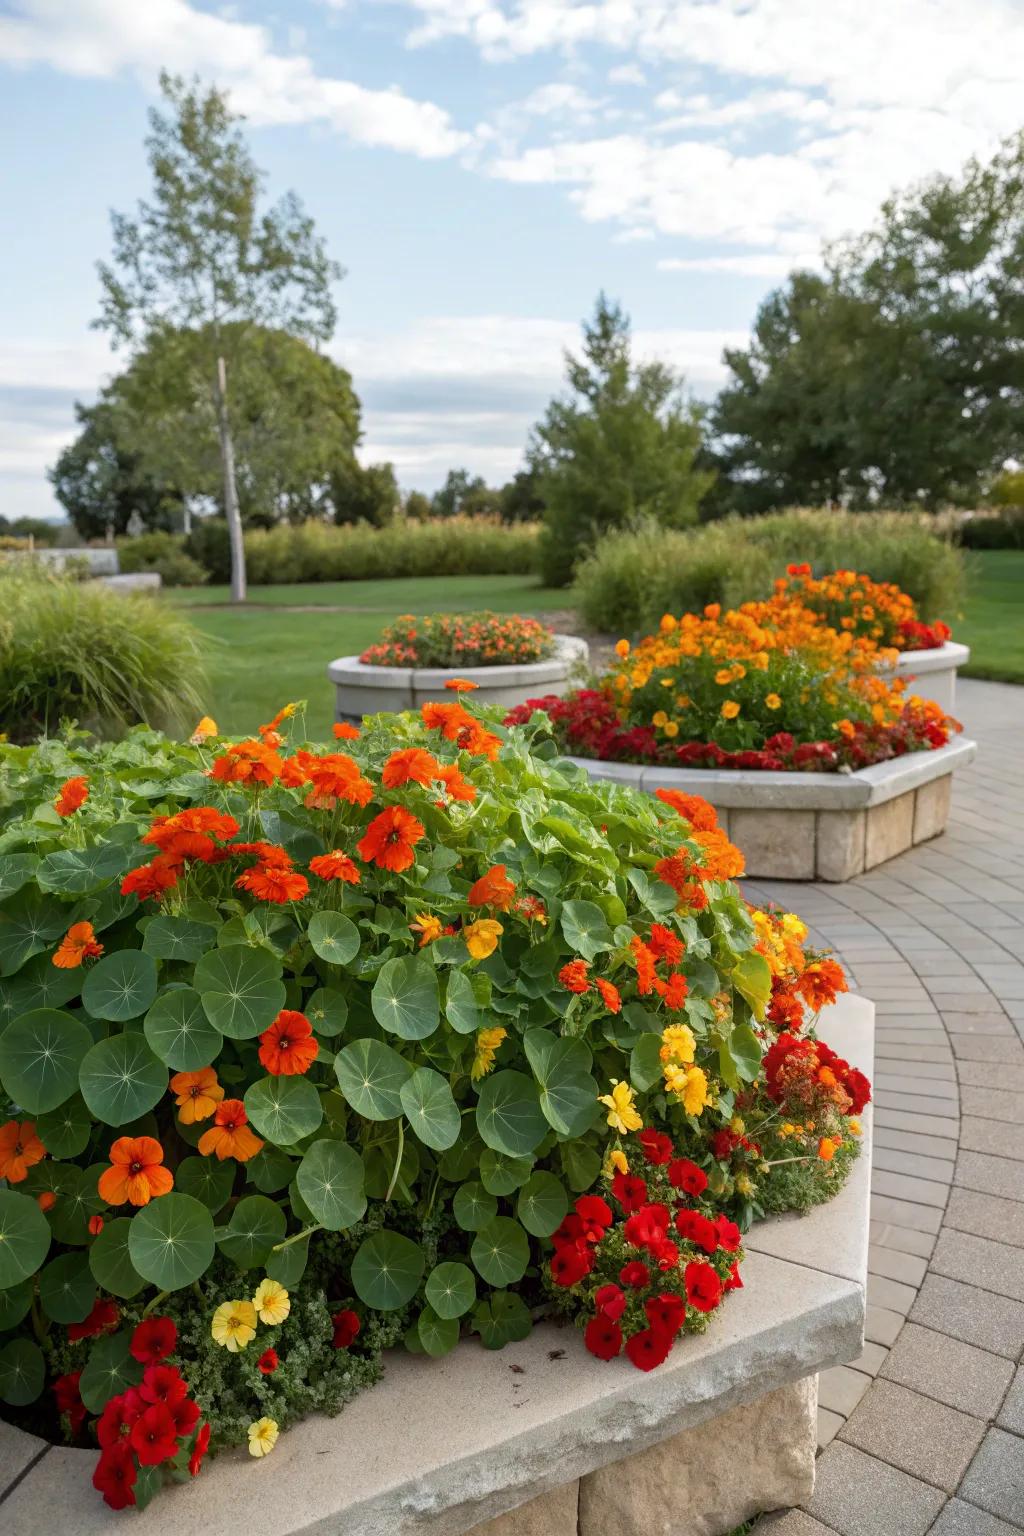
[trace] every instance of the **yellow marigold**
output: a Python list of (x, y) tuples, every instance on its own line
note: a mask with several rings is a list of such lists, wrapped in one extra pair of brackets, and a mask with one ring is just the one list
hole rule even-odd
[(658, 710), (652, 717), (652, 723), (655, 727), (662, 728), (668, 724), (668, 716), (664, 710)]
[(671, 1062), (664, 1067), (665, 1087), (679, 1099), (687, 1113), (698, 1117), (708, 1102), (708, 1086), (706, 1076), (702, 1069), (695, 1066), (681, 1067)]
[(731, 720), (735, 718), (739, 715), (741, 707), (739, 703), (733, 700), (728, 700), (723, 703), (720, 713), (727, 720)]
[(252, 1303), (261, 1321), (267, 1325), (278, 1326), (286, 1320), (291, 1310), (289, 1293), (283, 1285), (269, 1278), (265, 1278), (258, 1287), (252, 1299)]
[(733, 676), (731, 668), (722, 668), (716, 672), (714, 680), (717, 685), (726, 686), (733, 680)]
[(612, 1080), (610, 1094), (599, 1097), (598, 1101), (608, 1107), (607, 1124), (621, 1134), (625, 1134), (642, 1129), (643, 1121), (635, 1106), (633, 1091), (629, 1084), (618, 1080)]
[(462, 936), (472, 957), (478, 960), (484, 959), (493, 953), (504, 930), (501, 924), (495, 919), (483, 918), (463, 928)]
[(218, 735), (218, 728), (216, 723), (210, 716), (203, 716), (197, 724), (190, 739), (191, 745), (202, 745), (208, 738)]
[(682, 1024), (671, 1024), (664, 1029), (661, 1036), (662, 1042), (660, 1053), (662, 1061), (667, 1062), (671, 1061), (684, 1064), (692, 1063), (695, 1056), (695, 1038), (689, 1027)]
[(624, 638), (616, 642), (615, 649), (618, 656), (622, 659), (628, 658), (630, 651), (630, 642)]
[(742, 1172), (737, 1175), (735, 1182), (735, 1187), (737, 1192), (744, 1196), (749, 1196), (753, 1194), (755, 1190), (755, 1186), (746, 1173)]
[(859, 1119), (853, 1117), (849, 1117), (846, 1123), (851, 1135), (859, 1138), (862, 1134), (862, 1127)]
[(782, 704), (782, 700), (777, 693), (772, 692), (765, 696), (765, 704), (767, 708), (774, 711), (779, 709)]
[(660, 629), (662, 633), (671, 633), (677, 628), (677, 621), (673, 615), (667, 613), (662, 616), (660, 623)]
[(504, 1027), (496, 1026), (482, 1029), (477, 1034), (475, 1052), (471, 1068), (471, 1079), (477, 1081), (490, 1072), (493, 1066), (496, 1053), (508, 1033)]

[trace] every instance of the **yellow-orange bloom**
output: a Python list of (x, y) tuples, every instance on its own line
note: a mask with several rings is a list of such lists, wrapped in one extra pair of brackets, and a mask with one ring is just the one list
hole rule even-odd
[(151, 1199), (170, 1193), (174, 1182), (173, 1175), (163, 1164), (164, 1153), (160, 1142), (149, 1136), (117, 1138), (110, 1150), (111, 1166), (100, 1175), (97, 1186), (100, 1197), (109, 1204), (115, 1205), (127, 1202), (137, 1206), (147, 1205)]
[(219, 1082), (215, 1071), (210, 1065), (193, 1072), (180, 1072), (171, 1077), (170, 1090), (175, 1093), (181, 1123), (188, 1125), (207, 1119), (215, 1113), (217, 1106), (224, 1098), (225, 1090)]
[(499, 937), (504, 931), (502, 926), (496, 919), (480, 919), (462, 929), (462, 936), (472, 957), (478, 960), (484, 959), (493, 953), (497, 946)]

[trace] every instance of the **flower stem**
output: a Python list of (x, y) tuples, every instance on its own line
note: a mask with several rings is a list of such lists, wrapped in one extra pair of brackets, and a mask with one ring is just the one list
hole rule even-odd
[(277, 1244), (272, 1248), (271, 1252), (279, 1252), (309, 1237), (316, 1232), (323, 1229), (321, 1224), (316, 1224), (297, 1233)]
[(404, 1149), (404, 1137), (403, 1120), (398, 1119), (398, 1151), (391, 1179), (385, 1195), (385, 1202), (390, 1201), (392, 1195), (399, 1176)]
[(156, 1295), (146, 1306), (143, 1311), (142, 1316), (146, 1317), (170, 1294), (170, 1290), (163, 1290)]

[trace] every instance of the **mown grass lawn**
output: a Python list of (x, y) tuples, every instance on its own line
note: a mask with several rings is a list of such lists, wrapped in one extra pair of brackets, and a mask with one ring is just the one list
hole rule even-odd
[(968, 556), (968, 593), (963, 608), (963, 617), (952, 621), (954, 637), (971, 647), (972, 657), (964, 675), (1024, 684), (1024, 551), (977, 551)]

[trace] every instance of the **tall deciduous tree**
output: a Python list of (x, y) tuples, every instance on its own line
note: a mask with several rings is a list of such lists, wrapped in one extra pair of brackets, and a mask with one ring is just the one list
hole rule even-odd
[(261, 213), (262, 180), (223, 93), (164, 74), (160, 86), (169, 111), (152, 110), (147, 148), (153, 179), (153, 200), (140, 202), (135, 219), (113, 214), (113, 262), (99, 264), (103, 300), (98, 325), (136, 352), (167, 332), (195, 331), (218, 445), (224, 509), (232, 544), (232, 599), (243, 602), (247, 592), (236, 466), (235, 433), (229, 382), (244, 362), (253, 327), (281, 330), (315, 343), (328, 340), (336, 319), (329, 285), (341, 275), (293, 194)]
[(543, 579), (555, 586), (569, 582), (575, 561), (605, 529), (644, 513), (652, 515), (669, 527), (692, 523), (714, 475), (696, 468), (695, 460), (701, 443), (700, 412), (684, 395), (681, 377), (661, 362), (635, 363), (632, 358), (629, 318), (601, 294), (591, 321), (585, 324), (582, 357), (566, 354), (568, 394), (553, 400), (543, 421), (535, 428), (528, 451), (528, 463), (536, 478), (536, 490), (544, 506), (545, 530), (541, 558)]

